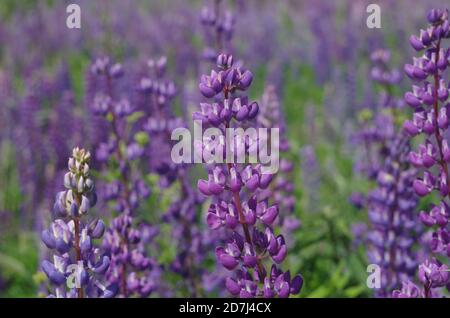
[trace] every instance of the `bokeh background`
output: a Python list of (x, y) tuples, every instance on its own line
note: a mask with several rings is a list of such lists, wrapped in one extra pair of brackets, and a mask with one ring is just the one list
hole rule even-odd
[[(143, 63), (150, 58), (168, 57), (166, 77), (175, 82), (177, 93), (171, 104), (175, 113), (188, 121), (200, 98), (197, 86), (200, 75), (212, 66), (204, 59), (211, 41), (200, 20), (202, 7), (211, 5), (212, 1), (158, 0), (94, 0), (62, 1), (1, 0), (0, 8), (0, 297), (42, 297), (45, 278), (38, 266), (47, 253), (38, 235), (44, 227), (48, 226), (55, 193), (62, 187), (62, 176), (71, 147), (80, 145), (94, 152), (100, 128), (89, 110), (89, 68), (94, 58), (106, 55), (123, 64), (131, 99)], [(355, 191), (365, 193), (374, 185), (355, 168), (363, 153), (351, 138), (360, 128), (361, 111), (376, 112), (380, 87), (370, 77), (370, 54), (379, 47), (391, 51), (390, 65), (401, 70), (413, 53), (407, 39), (423, 26), (427, 11), (433, 7), (443, 7), (447, 1), (380, 0), (382, 29), (366, 28), (366, 6), (375, 1), (280, 0), (222, 0), (221, 6), (234, 18), (233, 35), (225, 46), (255, 74), (250, 96), (259, 101), (269, 83), (275, 87), (286, 123), (286, 133), (291, 146), (287, 156), (294, 165), (292, 177), (296, 202), (294, 215), (301, 220), (301, 226), (291, 238), (287, 266), (293, 271), (302, 273), (305, 283), (300, 297), (372, 297), (372, 291), (366, 285), (368, 263), (364, 244), (360, 245), (352, 230), (355, 224), (367, 222), (367, 211), (358, 208), (348, 200)], [(149, 173), (146, 180), (156, 188), (140, 210), (140, 217), (160, 227), (159, 242), (153, 253), (160, 263), (169, 268), (177, 249), (170, 233), (171, 224), (162, 220), (177, 191), (177, 182), (167, 187), (158, 187), (159, 174)], [(66, 28), (66, 6), (71, 2), (77, 2), (82, 8), (82, 27), (79, 31)], [(168, 271), (164, 278), (168, 283), (166, 291), (153, 296), (189, 296), (188, 291), (177, 287), (181, 277)], [(406, 79), (398, 83), (395, 95), (401, 96), (410, 82)], [(108, 217), (108, 206), (99, 206), (95, 213)], [(191, 177), (193, 188), (202, 172), (193, 170)], [(205, 251), (213, 256), (201, 266), (209, 267), (214, 262), (213, 251)], [(218, 296), (216, 291), (205, 291), (204, 296)], [(199, 221), (204, 223), (202, 206)]]

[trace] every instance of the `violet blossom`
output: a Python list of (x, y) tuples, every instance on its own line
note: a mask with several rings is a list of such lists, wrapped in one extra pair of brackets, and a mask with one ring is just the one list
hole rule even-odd
[(420, 250), (417, 251), (415, 238), (420, 237), (422, 233), (422, 228), (415, 220), (414, 212), (418, 204), (418, 199), (412, 188), (414, 177), (416, 171), (408, 161), (408, 154), (410, 150), (410, 144), (405, 132), (398, 127), (398, 109), (404, 105), (393, 94), (394, 88), (399, 82), (401, 78), (397, 70), (389, 68), (388, 63), (391, 57), (390, 52), (386, 50), (375, 50), (371, 55), (372, 67), (370, 73), (371, 79), (382, 87), (376, 109), (382, 112), (374, 118), (367, 117), (359, 134), (359, 140), (364, 146), (367, 158), (361, 163), (369, 180), (374, 180), (377, 184), (368, 194), (366, 199), (362, 193), (354, 193), (350, 199), (359, 208), (366, 207), (368, 211), (368, 231), (364, 233), (360, 231), (362, 227), (358, 223), (354, 229), (355, 241), (366, 244), (369, 263), (380, 265), (381, 273), (381, 288), (374, 290), (376, 297), (388, 297), (395, 288), (403, 281), (413, 279), (419, 260)]
[(224, 51), (228, 51), (234, 30), (235, 18), (231, 11), (223, 11), (221, 4), (224, 0), (212, 0), (213, 6), (208, 6), (206, 5), (201, 9), (200, 20), (203, 26), (207, 46), (202, 53), (204, 59), (214, 62), (216, 57), (218, 56), (218, 52)]
[[(291, 232), (299, 228), (301, 222), (294, 215), (295, 206), (294, 185), (291, 177), (294, 166), (286, 155), (280, 159), (280, 172), (274, 180), (270, 187), (262, 191), (259, 199), (264, 200), (273, 196), (274, 201), (278, 202), (281, 213), (278, 219), (279, 224), (284, 232)], [(281, 134), (280, 147), (281, 153), (287, 154), (290, 149), (290, 144), (286, 136), (286, 125), (284, 120), (280, 103), (274, 86), (268, 85), (265, 90), (262, 97), (257, 120), (261, 127), (270, 128), (278, 128)]]
[[(177, 176), (178, 166), (172, 162), (170, 155), (172, 143), (170, 142), (170, 136), (173, 129), (185, 125), (180, 118), (175, 116), (171, 108), (171, 104), (176, 94), (176, 88), (173, 81), (165, 78), (167, 58), (163, 56), (157, 59), (152, 59), (148, 60), (147, 65), (148, 72), (140, 78), (137, 89), (139, 94), (139, 100), (140, 108), (147, 116), (142, 125), (144, 131), (149, 135), (150, 139), (145, 151), (150, 171), (159, 175), (159, 183), (161, 187), (166, 188), (176, 180)], [(154, 156), (154, 149), (158, 149), (159, 155)]]
[(425, 197), (436, 193), (439, 198), (439, 202), (431, 204), (429, 211), (420, 211), (420, 219), (424, 225), (431, 228), (432, 236), (428, 243), (431, 251), (445, 260), (443, 264), (435, 258), (428, 259), (419, 266), (419, 278), (424, 287), (418, 290), (413, 287), (411, 282), (405, 282), (401, 291), (394, 291), (393, 296), (416, 297), (432, 297), (437, 294), (435, 289), (447, 285), (449, 281), (448, 260), (450, 256), (449, 221), (450, 211), (448, 198), (450, 178), (448, 170), (448, 163), (450, 159), (450, 152), (447, 139), (449, 125), (448, 112), (450, 105), (447, 101), (449, 96), (449, 85), (446, 81), (444, 72), (449, 68), (450, 54), (450, 49), (444, 45), (446, 40), (450, 38), (449, 15), (448, 10), (432, 9), (427, 16), (429, 24), (425, 30), (421, 29), (419, 35), (411, 35), (410, 40), (411, 46), (418, 52), (422, 52), (420, 57), (413, 57), (413, 64), (405, 64), (405, 73), (415, 82), (411, 91), (405, 93), (404, 100), (414, 111), (413, 118), (405, 121), (404, 128), (412, 136), (423, 135), (425, 140), (418, 147), (417, 151), (410, 152), (409, 157), (410, 162), (421, 171), (419, 176), (414, 180), (413, 187), (418, 196)]
[(111, 265), (106, 275), (109, 283), (119, 285), (119, 296), (124, 297), (135, 295), (146, 297), (156, 290), (159, 272), (159, 266), (153, 258), (148, 257), (145, 245), (142, 244), (143, 234), (135, 219), (135, 215), (141, 201), (150, 195), (150, 190), (144, 182), (135, 171), (134, 164), (144, 153), (144, 146), (136, 137), (138, 131), (133, 130), (128, 119), (136, 111), (125, 96), (115, 96), (115, 87), (117, 81), (123, 74), (122, 65), (118, 63), (114, 64), (105, 56), (96, 60), (91, 67), (91, 71), (103, 85), (98, 85), (104, 88), (95, 95), (92, 107), (93, 111), (107, 120), (110, 135), (108, 140), (100, 144), (97, 150), (97, 159), (105, 164), (114, 172), (113, 176), (105, 186), (104, 195), (105, 199), (115, 203), (115, 207), (118, 213), (112, 221), (106, 232), (102, 247), (111, 254)]
[(365, 240), (369, 263), (379, 265), (381, 270), (381, 288), (375, 289), (375, 296), (380, 297), (388, 297), (401, 281), (413, 278), (419, 261), (419, 255), (415, 248), (415, 237), (421, 237), (421, 226), (415, 222), (415, 210), (418, 203), (418, 199), (413, 190), (412, 185), (416, 170), (409, 165), (407, 158), (410, 149), (408, 140), (404, 134), (399, 134), (398, 138), (394, 139), (388, 147), (389, 151), (384, 163), (377, 176), (377, 187), (368, 194), (367, 204), (370, 227)]
[(363, 109), (359, 114), (359, 120), (361, 124), (361, 128), (354, 137), (357, 144), (362, 145), (365, 153), (363, 158), (356, 163), (356, 170), (365, 174), (371, 179), (375, 181), (378, 172), (382, 167), (384, 159), (389, 152), (388, 143), (396, 137), (397, 126), (396, 119), (397, 109), (404, 104), (393, 94), (394, 87), (398, 84), (401, 79), (398, 70), (389, 68), (391, 56), (389, 50), (379, 49), (372, 52), (371, 57), (372, 66), (370, 72), (371, 80), (379, 85), (381, 89), (378, 102), (374, 108), (378, 112), (374, 115), (370, 109)]
[[(208, 280), (208, 284), (204, 284), (205, 278), (210, 272), (202, 265), (207, 257), (206, 251), (210, 249), (210, 245), (204, 232), (199, 225), (198, 209), (204, 200), (199, 194), (192, 190), (189, 181), (189, 172), (190, 166), (186, 164), (178, 165), (171, 160), (171, 151), (173, 143), (171, 137), (173, 129), (187, 126), (182, 118), (175, 116), (172, 106), (172, 102), (176, 94), (176, 88), (174, 82), (166, 78), (166, 68), (167, 58), (163, 56), (157, 59), (150, 59), (147, 63), (146, 73), (140, 78), (137, 90), (139, 94), (139, 104), (148, 117), (143, 123), (142, 127), (150, 137), (146, 150), (150, 171), (158, 175), (161, 188), (166, 189), (177, 181), (180, 188), (179, 195), (173, 199), (168, 209), (162, 216), (162, 221), (171, 225), (171, 234), (176, 246), (176, 254), (168, 269), (182, 277), (176, 285), (176, 289), (184, 289), (191, 297), (199, 297), (204, 295), (205, 289), (213, 289), (215, 284)], [(155, 155), (155, 149), (158, 149), (158, 155)]]
[[(227, 277), (225, 284), (228, 291), (233, 295), (243, 297), (289, 297), (289, 295), (299, 293), (304, 279), (299, 275), (291, 277), (290, 271), (283, 272), (279, 267), (287, 255), (287, 247), (283, 235), (276, 235), (273, 230), (273, 226), (279, 213), (277, 204), (270, 205), (267, 200), (258, 200), (258, 194), (269, 186), (274, 175), (262, 173), (261, 164), (241, 164), (228, 163), (226, 164), (214, 164), (209, 168), (208, 180), (198, 180), (199, 192), (214, 199), (207, 213), (207, 225), (213, 229), (227, 228), (228, 237), (226, 244), (216, 248), (217, 261), (234, 274)], [(258, 114), (259, 108), (257, 102), (249, 102), (243, 92), (250, 87), (253, 77), (250, 71), (233, 66), (233, 56), (221, 53), (217, 58), (218, 71), (213, 70), (210, 76), (202, 75), (199, 87), (203, 96), (213, 100), (209, 103), (202, 103), (202, 111), (193, 113), (193, 118), (202, 122), (203, 126), (212, 126), (224, 129), (234, 126), (250, 125)], [(272, 265), (269, 271), (266, 270), (266, 261)]]
[(89, 164), (91, 156), (89, 152), (83, 149), (75, 148), (68, 162), (68, 171), (64, 177), (64, 185), (66, 189), (57, 194), (54, 209), (54, 218), (50, 228), (42, 232), (42, 240), (49, 249), (54, 250), (52, 261), (46, 260), (42, 262), (41, 268), (55, 288), (50, 297), (76, 297), (80, 298), (87, 297), (114, 297), (117, 288), (113, 283), (106, 288), (98, 278), (103, 277), (110, 265), (110, 257), (95, 246), (93, 240), (102, 238), (105, 229), (105, 225), (102, 220), (97, 218), (87, 221), (88, 210), (95, 205), (97, 200), (93, 181), (91, 177)]

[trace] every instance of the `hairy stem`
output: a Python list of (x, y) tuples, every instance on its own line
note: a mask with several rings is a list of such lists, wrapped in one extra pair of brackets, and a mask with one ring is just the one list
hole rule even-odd
[[(74, 224), (74, 237), (75, 235), (74, 241), (75, 245), (74, 247), (76, 255), (76, 260), (78, 265), (82, 260), (81, 256), (80, 239), (80, 221), (79, 217), (75, 217), (73, 218)], [(81, 286), (77, 289), (77, 294), (78, 298), (84, 298), (84, 294), (83, 289)], [(81, 206), (81, 195), (77, 193), (76, 193), (75, 197), (78, 208), (79, 207)]]
[[(440, 132), (438, 125), (436, 123), (435, 128), (435, 136), (439, 151), (440, 158), (439, 162), (445, 174), (447, 185), (450, 185), (450, 181), (448, 167), (446, 162), (445, 162), (442, 148), (443, 148), (442, 144), (443, 138)], [(433, 107), (435, 114), (435, 119), (439, 115), (438, 98), (439, 75), (439, 71), (437, 68), (434, 77), (434, 97), (433, 95), (434, 100)], [(439, 59), (440, 44), (440, 40), (439, 40), (436, 47), (435, 62), (436, 66)]]
[[(232, 192), (234, 202), (238, 211), (239, 221), (242, 226), (246, 242), (251, 245), (254, 251), (255, 251), (251, 237), (249, 228), (245, 220), (243, 212), (241, 199), (239, 193), (235, 192)], [(260, 280), (263, 281), (265, 277), (265, 271), (261, 259), (257, 256), (257, 264), (259, 276)], [(229, 98), (230, 89), (226, 86), (223, 91), (225, 100)], [(231, 170), (233, 167), (233, 163), (227, 163), (228, 172), (231, 176)], [(228, 122), (225, 127), (227, 129), (230, 127)]]

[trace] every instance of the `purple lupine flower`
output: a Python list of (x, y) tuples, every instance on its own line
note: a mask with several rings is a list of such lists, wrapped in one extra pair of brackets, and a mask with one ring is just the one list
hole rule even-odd
[(305, 192), (308, 198), (307, 209), (312, 212), (317, 211), (318, 201), (319, 200), (318, 195), (320, 191), (321, 175), (320, 176), (319, 163), (316, 154), (316, 152), (313, 145), (305, 145), (300, 149), (302, 178)]
[[(199, 226), (198, 214), (198, 207), (204, 200), (200, 195), (191, 189), (188, 176), (190, 165), (175, 165), (171, 159), (171, 149), (172, 143), (166, 140), (170, 140), (172, 131), (176, 128), (187, 126), (183, 120), (174, 114), (171, 103), (176, 93), (175, 83), (165, 78), (166, 72), (166, 56), (161, 58), (149, 60), (147, 64), (149, 72), (140, 79), (138, 87), (144, 111), (148, 113), (148, 118), (143, 124), (143, 129), (149, 134), (150, 139), (147, 151), (150, 171), (158, 174), (160, 187), (165, 188), (178, 181), (181, 187), (180, 195), (171, 204), (169, 208), (163, 216), (163, 221), (171, 225), (172, 236), (176, 244), (176, 256), (169, 266), (170, 270), (183, 278), (176, 287), (182, 287), (193, 297), (198, 297), (204, 295), (205, 287), (203, 283), (206, 275), (210, 274), (208, 270), (202, 266), (208, 254), (206, 252), (213, 246)], [(209, 281), (207, 288), (212, 291), (221, 280), (216, 278), (216, 282)], [(154, 149), (158, 149), (158, 156), (153, 155)]]
[[(291, 178), (288, 176), (292, 175), (293, 163), (286, 158), (281, 158), (280, 163), (280, 172), (273, 182), (272, 186), (262, 191), (259, 199), (264, 200), (272, 196), (275, 202), (279, 202), (281, 214), (278, 219), (280, 225), (285, 233), (295, 231), (300, 225), (300, 221), (294, 215), (295, 206), (294, 185)], [(263, 127), (268, 128), (278, 128), (281, 134), (280, 147), (281, 153), (288, 153), (290, 149), (290, 145), (286, 135), (286, 125), (284, 120), (280, 103), (274, 86), (268, 85), (263, 94), (257, 118), (258, 123)]]
[[(178, 166), (173, 163), (170, 157), (172, 143), (166, 141), (170, 139), (172, 129), (185, 126), (180, 118), (175, 116), (171, 108), (171, 103), (176, 95), (176, 88), (174, 82), (165, 78), (167, 58), (163, 56), (158, 59), (151, 59), (146, 63), (150, 72), (141, 77), (137, 86), (141, 108), (148, 116), (146, 120), (142, 123), (143, 130), (150, 136), (150, 140), (145, 150), (148, 160), (150, 171), (156, 173), (160, 176), (159, 182), (162, 187), (166, 188), (176, 180)], [(154, 156), (154, 149), (158, 149), (159, 156)]]
[[(72, 107), (67, 107), (71, 102), (72, 93), (67, 71), (63, 64), (55, 76), (51, 77), (44, 73), (38, 72), (34, 78), (26, 78), (26, 90), (22, 102), (16, 107), (11, 110), (11, 115), (15, 115), (14, 135), (17, 145), (17, 160), (23, 168), (18, 170), (22, 194), (24, 198), (21, 208), (21, 218), (24, 224), (33, 224), (36, 230), (41, 231), (43, 219), (38, 211), (46, 211), (50, 206), (55, 188), (55, 177), (65, 169), (65, 154), (72, 148), (79, 136), (78, 129), (74, 129), (78, 123)], [(62, 137), (61, 130), (62, 124), (66, 134)], [(55, 108), (50, 108), (57, 104)]]
[[(129, 127), (127, 119), (136, 111), (126, 98), (116, 96), (114, 90), (116, 80), (124, 75), (121, 64), (114, 64), (107, 58), (100, 58), (95, 61), (91, 68), (91, 72), (96, 75), (99, 82), (103, 84), (104, 89), (94, 97), (94, 112), (105, 118), (110, 118), (108, 127), (111, 135), (107, 142), (100, 144), (97, 154), (99, 161), (109, 163), (111, 168), (116, 171), (116, 177), (107, 184), (104, 191), (105, 198), (115, 203), (118, 214), (112, 221), (106, 232), (102, 246), (111, 256), (111, 265), (106, 274), (108, 281), (112, 284), (119, 286), (119, 296), (126, 297), (133, 295), (137, 295), (141, 297), (148, 297), (157, 287), (158, 277), (157, 272), (159, 266), (155, 260), (147, 256), (143, 243), (142, 227), (136, 226), (135, 213), (139, 206), (140, 202), (150, 195), (150, 190), (134, 170), (131, 162), (139, 159), (144, 153), (143, 145), (138, 143), (135, 137), (138, 132)], [(127, 135), (130, 130), (132, 135)]]
[(114, 297), (116, 290), (116, 285), (104, 286), (98, 278), (104, 275), (110, 265), (110, 257), (106, 254), (102, 253), (100, 249), (94, 246), (93, 240), (102, 238), (106, 226), (101, 219), (96, 219), (86, 222), (86, 216), (90, 208), (96, 204), (97, 199), (93, 181), (90, 176), (89, 162), (91, 157), (89, 152), (83, 149), (75, 148), (68, 162), (68, 171), (64, 177), (64, 185), (66, 190), (57, 193), (54, 209), (54, 219), (50, 227), (42, 232), (42, 240), (47, 247), (54, 251), (52, 261), (44, 260), (40, 266), (55, 289), (54, 294), (50, 294), (50, 297)]
[(376, 182), (375, 188), (369, 192), (366, 199), (361, 193), (353, 193), (351, 199), (358, 209), (364, 206), (368, 209), (369, 230), (365, 233), (355, 232), (355, 244), (364, 242), (367, 248), (367, 255), (370, 263), (379, 265), (381, 269), (381, 288), (375, 290), (375, 296), (380, 297), (389, 297), (394, 288), (398, 287), (401, 281), (411, 280), (415, 273), (415, 269), (420, 261), (414, 238), (420, 237), (422, 230), (415, 220), (414, 212), (418, 203), (418, 199), (412, 188), (416, 170), (408, 161), (408, 154), (410, 150), (410, 144), (405, 132), (398, 128), (397, 121), (397, 109), (404, 105), (393, 94), (394, 85), (398, 84), (401, 78), (397, 70), (389, 68), (390, 52), (386, 50), (375, 50), (371, 55), (372, 67), (370, 72), (371, 80), (379, 84), (382, 88), (377, 106), (383, 113), (373, 118), (368, 110), (362, 112), (364, 126), (357, 137), (359, 142), (364, 145), (367, 158), (361, 163), (363, 170), (368, 178)]
[(368, 194), (367, 203), (370, 227), (365, 239), (368, 257), (370, 263), (379, 265), (381, 269), (381, 288), (375, 290), (376, 297), (388, 297), (401, 281), (412, 279), (420, 259), (414, 245), (414, 237), (420, 237), (422, 230), (421, 226), (415, 222), (415, 210), (419, 201), (413, 190), (412, 185), (416, 171), (407, 163), (407, 156), (410, 149), (408, 139), (404, 134), (400, 134), (388, 147), (390, 151), (385, 160), (383, 167), (377, 175), (377, 187)]
[[(144, 128), (151, 136), (150, 143), (160, 151), (167, 152), (166, 156), (162, 155), (151, 158), (150, 164), (160, 177), (160, 184), (164, 187), (177, 180), (181, 187), (180, 196), (173, 201), (168, 210), (163, 216), (163, 220), (171, 224), (173, 237), (177, 243), (176, 255), (169, 269), (183, 278), (177, 286), (184, 288), (193, 297), (203, 296), (207, 292), (216, 291), (218, 286), (224, 286), (223, 277), (216, 268), (213, 273), (203, 266), (197, 264), (203, 264), (209, 255), (207, 251), (213, 250), (215, 245), (221, 240), (221, 235), (217, 235), (217, 231), (204, 231), (198, 218), (198, 206), (204, 202), (204, 197), (192, 190), (188, 179), (190, 166), (186, 165), (174, 165), (169, 154), (171, 144), (167, 142), (173, 129), (187, 126), (183, 120), (174, 116), (168, 104), (159, 106), (152, 101), (150, 88), (155, 83), (163, 81), (164, 72), (156, 72), (152, 69), (151, 76), (144, 77), (140, 82), (141, 90), (144, 94), (144, 100), (150, 100), (156, 110), (152, 112), (151, 117), (145, 124)], [(228, 12), (222, 17), (220, 10), (220, 0), (213, 2), (212, 10), (207, 6), (202, 7), (200, 18), (205, 34), (205, 43), (209, 46), (204, 49), (202, 55), (203, 59), (214, 61), (217, 55), (216, 51), (226, 45), (231, 39), (234, 17)], [(185, 115), (189, 111), (186, 106), (184, 110)]]
[(157, 59), (149, 59), (147, 62), (147, 66), (149, 71), (146, 75), (141, 77), (137, 86), (137, 91), (143, 94), (143, 96), (149, 101), (144, 106), (146, 113), (162, 111), (165, 112), (167, 107), (164, 107), (176, 96), (176, 88), (174, 82), (166, 79), (165, 77), (166, 71), (167, 58), (163, 56)]
[[(278, 214), (277, 204), (268, 206), (267, 202), (258, 200), (258, 194), (267, 187), (272, 177), (262, 173), (261, 165), (239, 165), (231, 163), (221, 165), (217, 164), (210, 168), (208, 180), (198, 180), (198, 190), (205, 195), (213, 197), (214, 201), (211, 205), (207, 217), (207, 223), (210, 228), (215, 229), (223, 228), (228, 230), (228, 236), (226, 244), (216, 248), (216, 256), (218, 263), (230, 271), (234, 271), (234, 275), (226, 278), (226, 287), (230, 294), (246, 298), (251, 297), (287, 297), (291, 294), (299, 294), (303, 281), (300, 275), (291, 278), (290, 271), (282, 272), (277, 265), (285, 259), (287, 254), (287, 248), (283, 235), (275, 235), (272, 226)], [(222, 54), (217, 59), (218, 71), (212, 71), (210, 75), (202, 76), (199, 87), (202, 94), (208, 98), (216, 97), (217, 102), (207, 103), (202, 103), (202, 111), (193, 113), (193, 119), (202, 121), (203, 125), (217, 127), (224, 129), (234, 125), (239, 126), (245, 123), (249, 125), (259, 112), (259, 105), (255, 102), (250, 103), (243, 93), (251, 85), (252, 75), (250, 71), (233, 66), (233, 59), (230, 55)], [(269, 274), (264, 264), (266, 260), (273, 263)], [(237, 97), (238, 90), (242, 92), (241, 96)], [(248, 196), (244, 196), (244, 189), (248, 192)], [(209, 146), (204, 143), (202, 149)], [(223, 100), (218, 100), (223, 93)]]
[(204, 59), (214, 62), (220, 51), (229, 51), (230, 43), (234, 32), (235, 18), (232, 12), (228, 10), (223, 11), (221, 5), (221, 0), (214, 0), (212, 7), (205, 5), (201, 10), (200, 15), (200, 19), (205, 35), (205, 39), (207, 46), (203, 51), (202, 55)]
[(314, 52), (314, 59), (313, 61), (315, 69), (317, 81), (321, 84), (328, 78), (331, 70), (331, 61), (333, 52), (332, 45), (333, 38), (328, 35), (328, 29), (335, 27), (331, 24), (333, 20), (332, 16), (334, 9), (334, 4), (330, 3), (323, 3), (319, 6), (311, 6), (307, 13), (307, 16), (311, 31), (316, 40), (314, 43), (315, 47), (313, 48)]
[(353, 138), (359, 144), (363, 146), (365, 153), (365, 158), (356, 163), (356, 170), (364, 173), (371, 179), (376, 179), (378, 172), (382, 167), (383, 161), (389, 151), (386, 146), (396, 135), (396, 119), (395, 114), (397, 109), (403, 106), (403, 102), (396, 98), (393, 94), (394, 87), (400, 82), (401, 78), (399, 70), (389, 68), (389, 63), (391, 56), (389, 51), (383, 49), (379, 49), (372, 52), (371, 57), (372, 67), (370, 71), (371, 80), (380, 85), (381, 89), (378, 102), (375, 109), (381, 111), (375, 115), (368, 109), (361, 111), (359, 117), (362, 127)]
[(350, 203), (355, 207), (358, 209), (361, 209), (366, 206), (366, 198), (364, 194), (360, 192), (353, 192), (349, 198), (349, 203)]
[(172, 227), (172, 237), (177, 242), (176, 257), (170, 265), (170, 270), (182, 277), (179, 285), (189, 292), (190, 297), (203, 297), (206, 291), (214, 291), (220, 283), (223, 283), (218, 274), (214, 280), (208, 279), (212, 273), (203, 265), (208, 256), (208, 252), (214, 248), (214, 243), (218, 241), (217, 235), (212, 240), (208, 239), (208, 232), (204, 231), (199, 225), (198, 212), (198, 208), (204, 201), (204, 197), (200, 195), (197, 191), (193, 190), (187, 179), (187, 170), (179, 170), (178, 175), (179, 181), (181, 185), (181, 195), (170, 206), (164, 216), (164, 220), (170, 223)]
[[(450, 38), (449, 15), (448, 10), (432, 9), (427, 16), (429, 24), (425, 30), (421, 30), (419, 36), (413, 35), (409, 38), (411, 45), (417, 52), (423, 52), (421, 56), (413, 58), (413, 63), (405, 65), (404, 71), (415, 83), (411, 91), (405, 94), (405, 102), (414, 109), (413, 119), (405, 121), (404, 128), (412, 137), (421, 134), (425, 137), (425, 142), (419, 146), (418, 152), (410, 152), (410, 162), (420, 170), (422, 175), (414, 181), (413, 188), (418, 196), (427, 196), (435, 191), (439, 197), (439, 202), (432, 205), (429, 211), (422, 211), (419, 218), (425, 226), (432, 228), (432, 236), (428, 243), (430, 250), (437, 255), (442, 255), (447, 261), (450, 256), (449, 223), (450, 214), (448, 206), (449, 186), (448, 157), (447, 133), (449, 122), (447, 117), (449, 88), (445, 80), (444, 73), (449, 66), (450, 49), (445, 46), (445, 40)], [(431, 297), (435, 295), (433, 289), (446, 285), (449, 281), (447, 264), (442, 264), (434, 258), (425, 262), (419, 266), (419, 278), (424, 285), (422, 293), (423, 297)], [(394, 294), (410, 295), (395, 290)]]
[(392, 298), (419, 298), (423, 297), (422, 290), (416, 284), (409, 280), (402, 282), (402, 288), (399, 290), (394, 290), (392, 294)]
[(433, 258), (431, 259), (426, 259), (418, 268), (418, 273), (419, 283), (417, 284), (409, 280), (402, 281), (402, 288), (399, 290), (395, 290), (391, 293), (393, 298), (438, 298), (442, 297), (439, 288), (445, 287), (448, 283), (450, 272), (447, 265), (441, 263), (438, 259)]

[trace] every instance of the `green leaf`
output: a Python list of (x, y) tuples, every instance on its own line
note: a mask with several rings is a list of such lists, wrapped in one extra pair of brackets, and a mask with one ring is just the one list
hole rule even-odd
[(353, 286), (348, 288), (344, 291), (345, 296), (351, 298), (357, 297), (363, 294), (364, 293), (366, 288), (364, 286), (358, 285), (357, 286)]
[(1, 272), (8, 274), (8, 276), (13, 275), (22, 276), (20, 277), (24, 278), (28, 276), (28, 272), (26, 269), (25, 265), (19, 260), (13, 257), (3, 253), (0, 253), (0, 266)]
[(306, 296), (309, 298), (324, 298), (330, 295), (330, 291), (327, 287), (323, 286), (321, 286)]

